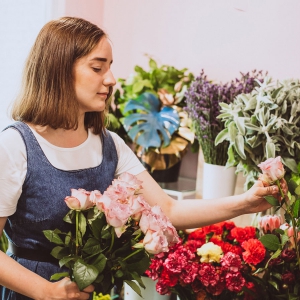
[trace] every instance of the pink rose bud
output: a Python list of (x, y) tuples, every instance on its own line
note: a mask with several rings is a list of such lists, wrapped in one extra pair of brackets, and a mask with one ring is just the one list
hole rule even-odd
[[(295, 248), (294, 230), (295, 229), (291, 226), (290, 226), (287, 231), (287, 234), (289, 238), (292, 248)], [(297, 235), (297, 243), (300, 239), (300, 232), (298, 232)]]
[(285, 173), (283, 165), (281, 161), (281, 157), (279, 156), (275, 158), (270, 158), (266, 160), (266, 161), (259, 164), (258, 167), (260, 167), (263, 173), (260, 177), (260, 178), (264, 183), (271, 184), (280, 179), (283, 178)]
[(94, 206), (94, 204), (90, 199), (90, 192), (89, 192), (84, 189), (71, 189), (71, 196), (68, 196), (65, 198), (65, 202), (70, 209), (77, 210), (85, 210), (90, 208)]
[(259, 227), (263, 230), (264, 234), (268, 233), (272, 233), (273, 230), (280, 228), (282, 221), (281, 217), (276, 215), (274, 216), (270, 215), (266, 215), (262, 217), (261, 218), (259, 222)]

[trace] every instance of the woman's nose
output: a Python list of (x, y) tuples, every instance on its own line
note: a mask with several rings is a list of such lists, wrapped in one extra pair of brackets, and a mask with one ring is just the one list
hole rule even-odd
[(103, 81), (103, 84), (107, 86), (113, 86), (117, 83), (116, 82), (115, 78), (111, 70), (109, 69), (107, 72)]

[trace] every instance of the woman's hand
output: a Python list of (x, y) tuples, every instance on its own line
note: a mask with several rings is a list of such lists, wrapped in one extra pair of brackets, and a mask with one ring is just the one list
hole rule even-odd
[(50, 288), (52, 290), (50, 296), (46, 299), (49, 300), (65, 300), (76, 299), (80, 300), (89, 299), (90, 297), (90, 293), (94, 292), (94, 287), (91, 285), (87, 287), (82, 291), (80, 291), (76, 283), (71, 281), (69, 278), (65, 278), (55, 283), (51, 283)]
[[(250, 212), (247, 213), (254, 213), (258, 212), (263, 211), (273, 206), (267, 202), (264, 197), (269, 195), (274, 197), (281, 201), (282, 199), (279, 189), (277, 185), (265, 186), (261, 180), (257, 180), (253, 186), (246, 192), (245, 191), (246, 201), (246, 210)], [(285, 196), (287, 194), (288, 190), (287, 184), (285, 180), (281, 178), (280, 185), (282, 190)]]

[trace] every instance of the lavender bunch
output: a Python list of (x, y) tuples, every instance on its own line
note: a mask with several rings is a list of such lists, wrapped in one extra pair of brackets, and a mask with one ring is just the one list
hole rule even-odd
[(193, 129), (201, 147), (203, 152), (205, 162), (207, 163), (219, 165), (226, 165), (228, 157), (227, 152), (229, 145), (228, 141), (224, 141), (215, 147), (215, 139), (219, 132), (224, 129), (224, 123), (219, 119), (216, 118), (220, 113), (221, 108), (219, 104), (221, 102), (229, 104), (238, 95), (242, 93), (249, 93), (258, 85), (255, 79), (257, 79), (262, 82), (265, 75), (260, 71), (253, 70), (250, 74), (249, 72), (245, 74), (241, 73), (241, 77), (224, 84), (220, 83), (214, 83), (207, 79), (203, 69), (200, 74), (191, 84), (185, 94), (186, 100), (186, 107), (184, 108), (188, 113), (193, 123)]

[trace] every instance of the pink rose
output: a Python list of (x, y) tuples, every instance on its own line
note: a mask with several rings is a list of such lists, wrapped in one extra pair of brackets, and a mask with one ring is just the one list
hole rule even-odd
[[(292, 248), (296, 248), (295, 245), (294, 233), (294, 229), (292, 226), (288, 228), (287, 233), (288, 236), (291, 244)], [(297, 242), (299, 242), (300, 240), (300, 232), (298, 232), (297, 235)]]
[(118, 237), (122, 236), (121, 235), (125, 230), (126, 229), (125, 224), (127, 223), (128, 219), (130, 216), (130, 206), (126, 204), (121, 203), (110, 198), (104, 192), (104, 195), (98, 200), (96, 204), (98, 209), (101, 211), (103, 211), (106, 217), (107, 223), (113, 227), (115, 227), (115, 231)]
[(282, 219), (280, 216), (274, 215), (275, 216), (270, 215), (266, 215), (262, 217), (261, 217), (259, 221), (259, 227), (263, 230), (264, 234), (271, 233), (272, 233), (273, 230), (280, 228), (280, 227), (282, 223)]
[(70, 209), (77, 210), (86, 210), (94, 206), (94, 204), (90, 199), (90, 192), (89, 192), (84, 189), (71, 189), (71, 196), (69, 196), (65, 197), (65, 202)]
[(148, 253), (155, 254), (168, 251), (168, 243), (166, 238), (163, 234), (162, 232), (158, 232), (150, 230), (148, 230), (144, 238), (143, 243), (145, 249)]
[(283, 165), (281, 161), (281, 157), (279, 156), (275, 158), (270, 158), (266, 160), (266, 161), (259, 164), (258, 167), (260, 167), (263, 173), (259, 177), (264, 183), (268, 185), (273, 183), (277, 180), (279, 180), (284, 177), (285, 172), (284, 169)]

